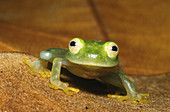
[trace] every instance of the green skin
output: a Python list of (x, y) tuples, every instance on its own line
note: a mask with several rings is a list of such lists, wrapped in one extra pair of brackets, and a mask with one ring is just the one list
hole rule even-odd
[[(109, 97), (116, 98), (120, 101), (126, 100), (130, 100), (132, 103), (136, 104), (139, 102), (144, 103), (148, 103), (148, 99), (149, 95), (147, 94), (141, 94), (137, 92), (136, 93), (136, 88), (133, 82), (130, 81), (125, 74), (122, 69), (117, 67), (118, 63), (118, 54), (114, 57), (110, 58), (107, 53), (104, 49), (104, 43), (100, 41), (93, 41), (89, 40), (85, 41), (79, 38), (76, 38), (82, 41), (83, 41), (83, 47), (77, 52), (79, 53), (74, 54), (68, 49), (53, 48), (45, 50), (40, 53), (40, 57), (37, 61), (31, 62), (25, 62), (33, 69), (31, 70), (39, 73), (45, 77), (49, 75), (49, 73), (51, 77), (50, 80), (51, 84), (50, 87), (56, 89), (62, 89), (66, 94), (71, 95), (73, 94), (69, 91), (71, 90), (77, 92), (78, 92), (78, 89), (68, 87), (68, 84), (60, 81), (60, 71), (62, 66), (66, 67), (70, 72), (77, 76), (88, 79), (98, 79), (110, 84), (118, 87), (122, 89), (122, 90), (126, 90), (126, 96), (114, 95), (108, 95)], [(47, 65), (48, 61), (53, 63), (51, 74), (50, 73), (47, 69)]]

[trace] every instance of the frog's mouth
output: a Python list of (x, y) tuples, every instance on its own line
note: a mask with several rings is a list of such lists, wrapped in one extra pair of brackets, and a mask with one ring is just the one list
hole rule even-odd
[[(67, 60), (68, 65), (75, 64), (81, 66), (95, 67), (113, 67), (117, 65), (118, 65), (119, 59), (118, 61), (118, 57), (115, 61), (114, 59), (114, 62), (110, 63), (107, 63), (103, 61), (99, 62), (91, 61), (81, 61), (71, 60)], [(67, 65), (67, 64), (66, 63), (66, 65)]]

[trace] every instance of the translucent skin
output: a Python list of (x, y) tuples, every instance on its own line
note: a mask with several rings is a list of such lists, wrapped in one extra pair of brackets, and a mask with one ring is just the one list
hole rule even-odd
[(112, 67), (117, 65), (118, 63), (118, 56), (111, 58), (108, 56), (105, 50), (104, 45), (106, 43), (104, 43), (100, 41), (96, 41), (88, 40), (83, 42), (84, 46), (83, 44), (84, 47), (81, 48), (78, 53), (74, 54), (69, 51), (71, 50), (66, 51), (65, 59), (69, 60), (70, 62), (75, 63), (81, 65), (85, 65), (101, 67)]
[[(73, 49), (67, 49), (53, 48), (45, 50), (40, 53), (40, 57), (37, 61), (31, 62), (24, 60), (25, 63), (31, 67), (31, 72), (33, 75), (35, 71), (36, 72), (40, 73), (43, 77), (49, 77), (50, 75), (50, 83), (51, 81), (50, 87), (54, 89), (62, 89), (66, 94), (71, 95), (72, 95), (72, 91), (77, 92), (80, 90), (73, 88), (69, 87), (68, 83), (61, 82), (60, 79), (60, 71), (62, 66), (65, 66), (69, 71), (78, 76), (83, 78), (92, 79), (98, 79), (102, 80), (107, 83), (111, 84), (120, 88), (126, 91), (126, 96), (114, 95), (110, 95), (109, 93), (108, 97), (115, 98), (119, 99), (118, 100), (118, 101), (129, 100), (133, 103), (136, 104), (140, 102), (141, 103), (149, 103), (148, 99), (150, 95), (146, 94), (143, 94), (136, 92), (136, 88), (133, 82), (130, 81), (125, 74), (121, 68), (118, 68), (118, 55), (117, 53), (114, 57), (110, 57), (106, 49), (107, 45), (109, 42), (104, 43), (100, 41), (93, 41), (89, 40), (85, 41), (79, 38), (73, 38), (77, 40), (81, 43), (81, 47), (80, 49), (78, 48), (78, 53), (75, 49), (75, 51), (69, 51)], [(53, 63), (52, 70), (51, 72), (47, 69), (47, 65), (48, 61)]]

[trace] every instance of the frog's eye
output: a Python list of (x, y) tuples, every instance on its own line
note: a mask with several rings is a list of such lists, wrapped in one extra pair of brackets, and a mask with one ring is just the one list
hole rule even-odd
[(83, 40), (79, 38), (75, 38), (71, 40), (69, 44), (69, 48), (70, 52), (74, 54), (78, 53), (78, 52), (83, 46)]
[(112, 42), (106, 42), (105, 45), (105, 50), (110, 58), (113, 58), (117, 56), (119, 51), (119, 49), (116, 43)]

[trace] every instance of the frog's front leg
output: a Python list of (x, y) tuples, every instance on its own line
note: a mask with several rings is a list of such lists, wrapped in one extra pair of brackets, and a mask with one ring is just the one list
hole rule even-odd
[[(121, 78), (118, 79), (119, 80), (120, 79), (121, 83), (122, 83), (122, 85), (124, 85), (121, 87), (121, 84), (120, 83), (115, 83), (118, 80), (116, 79), (116, 81), (115, 81), (115, 74), (110, 75), (102, 77), (101, 79), (104, 80), (105, 82), (112, 84), (112, 85), (116, 85), (117, 86), (118, 85), (119, 87), (121, 87), (121, 88), (126, 90), (126, 92), (127, 93), (126, 96), (121, 96), (121, 95), (111, 95), (111, 94), (108, 94), (108, 97), (111, 97), (111, 98), (117, 98), (118, 99), (118, 101), (123, 101), (123, 100), (130, 100), (132, 103), (137, 104), (139, 101), (140, 103), (149, 103), (148, 98), (149, 98), (149, 94), (141, 94), (141, 93), (139, 93), (136, 91), (136, 88), (133, 82), (130, 81), (127, 77), (122, 69), (118, 69), (116, 70), (116, 74)], [(109, 79), (108, 81), (107, 79)], [(123, 86), (124, 88), (122, 88)], [(114, 78), (114, 79), (113, 79)], [(112, 80), (111, 80), (112, 79)]]
[(29, 72), (34, 75), (36, 73), (34, 72), (39, 73), (44, 77), (50, 77), (51, 73), (50, 75), (50, 71), (51, 70), (47, 69), (48, 62), (51, 62), (52, 63), (55, 57), (62, 58), (63, 58), (66, 52), (66, 50), (65, 49), (57, 48), (51, 48), (46, 50), (45, 50), (41, 52), (40, 53), (40, 58), (38, 60), (31, 62), (32, 61), (28, 61), (24, 59), (23, 58), (23, 62), (28, 65), (31, 69)]
[(61, 58), (55, 58), (53, 62), (52, 70), (51, 74), (50, 81), (51, 82), (50, 87), (54, 89), (62, 89), (66, 94), (71, 95), (72, 95), (72, 92), (68, 91), (70, 90), (75, 92), (79, 92), (79, 89), (74, 89), (76, 88), (67, 87), (69, 86), (68, 83), (63, 83), (65, 82), (60, 81), (60, 73), (63, 59)]

